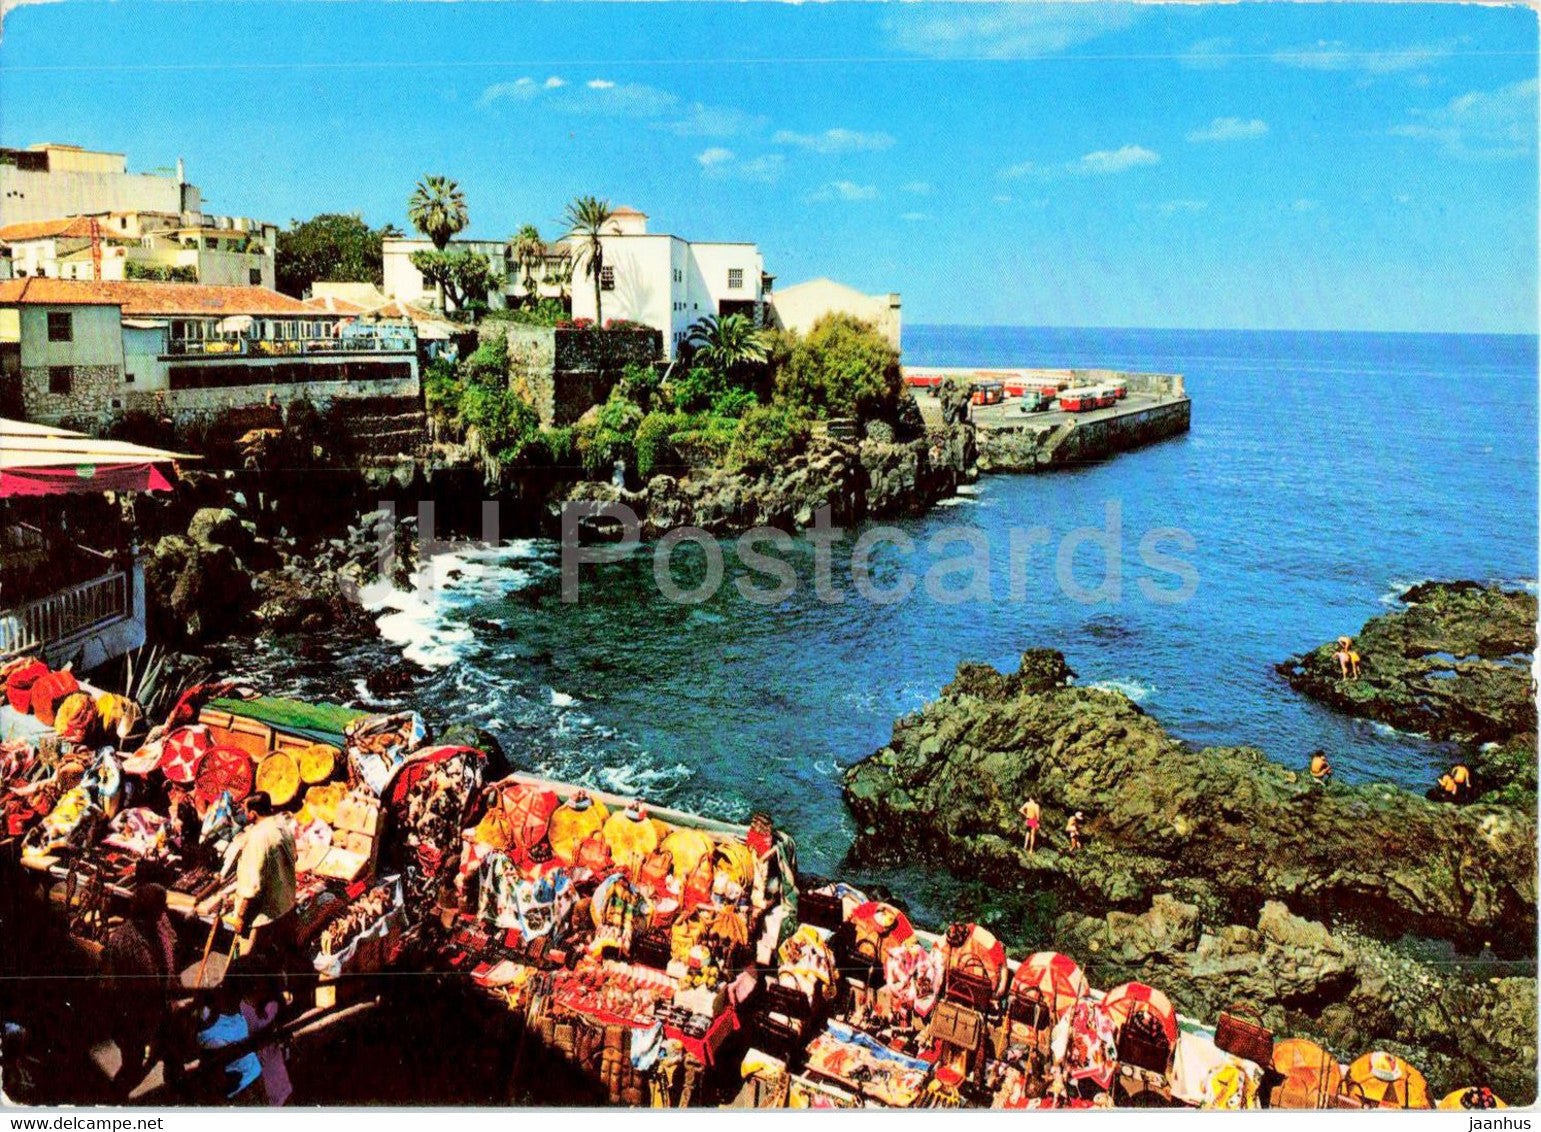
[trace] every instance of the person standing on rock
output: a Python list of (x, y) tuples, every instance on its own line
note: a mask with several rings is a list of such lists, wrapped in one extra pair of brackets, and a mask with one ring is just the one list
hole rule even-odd
[(1035, 852), (1037, 832), (1041, 821), (1041, 808), (1034, 798), (1030, 798), (1018, 809), (1025, 822), (1024, 850), (1031, 855)]
[(1335, 658), (1339, 663), (1341, 679), (1347, 680), (1352, 679), (1357, 681), (1360, 677), (1360, 656), (1353, 646), (1352, 638), (1341, 635), (1338, 639), (1338, 648), (1335, 654)]
[(1071, 856), (1081, 848), (1081, 824), (1084, 820), (1084, 814), (1078, 810), (1069, 819), (1066, 824), (1066, 832), (1068, 840), (1068, 852)]

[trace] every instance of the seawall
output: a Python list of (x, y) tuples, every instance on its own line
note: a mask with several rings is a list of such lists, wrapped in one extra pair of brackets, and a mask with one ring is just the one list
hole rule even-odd
[(1006, 421), (981, 422), (978, 432), (980, 472), (1031, 472), (1090, 462), (1187, 432), (1191, 424), (1191, 400), (1185, 396), (1154, 402), (1131, 394), (1130, 399), (1115, 408), (1082, 415), (1053, 414), (1060, 419), (1032, 419), (1019, 424)]

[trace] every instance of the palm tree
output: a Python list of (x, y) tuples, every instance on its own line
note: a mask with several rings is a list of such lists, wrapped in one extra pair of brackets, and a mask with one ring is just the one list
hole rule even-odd
[(545, 244), (535, 226), (526, 224), (522, 227), (512, 240), (512, 250), (515, 260), (522, 269), (527, 304), (533, 306), (539, 300), (534, 279), (534, 270), (543, 263), (545, 255)]
[[(408, 202), (408, 218), (421, 234), (430, 240), (438, 252), (443, 253), (453, 236), (463, 230), (468, 224), (468, 215), (464, 196), (457, 183), (443, 176), (427, 175), (416, 187)], [(441, 282), (435, 287), (439, 309), (444, 309), (444, 290)]]
[(763, 363), (767, 360), (770, 342), (767, 335), (742, 314), (735, 313), (720, 317), (707, 315), (692, 325), (685, 341), (694, 348), (694, 356), (709, 368), (725, 376), (748, 363)]
[(573, 244), (574, 262), (583, 262), (585, 275), (593, 279), (596, 325), (603, 325), (601, 302), (601, 277), (604, 269), (602, 235), (604, 226), (609, 223), (613, 215), (609, 202), (590, 196), (581, 196), (568, 203), (563, 219), (575, 240)]

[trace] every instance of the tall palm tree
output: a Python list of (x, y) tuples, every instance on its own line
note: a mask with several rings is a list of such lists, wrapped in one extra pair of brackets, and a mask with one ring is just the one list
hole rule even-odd
[[(408, 219), (420, 233), (431, 241), (438, 252), (442, 253), (454, 235), (463, 230), (468, 225), (468, 214), (464, 196), (457, 183), (443, 176), (427, 175), (416, 187), (408, 203)], [(444, 309), (444, 290), (442, 282), (436, 285), (437, 302), (440, 309)]]
[(735, 313), (724, 316), (705, 316), (690, 327), (685, 341), (695, 349), (694, 357), (711, 369), (724, 376), (748, 363), (763, 363), (767, 360), (770, 342), (769, 337), (742, 314)]
[(527, 224), (522, 227), (514, 237), (512, 243), (512, 250), (515, 260), (522, 270), (527, 304), (533, 306), (538, 300), (534, 276), (534, 270), (543, 263), (545, 255), (545, 244), (535, 226)]
[(603, 325), (601, 302), (601, 277), (603, 270), (603, 246), (601, 238), (604, 227), (612, 219), (613, 213), (609, 202), (592, 196), (580, 196), (567, 205), (564, 215), (564, 221), (574, 239), (573, 248), (574, 261), (583, 263), (585, 275), (593, 279), (596, 325)]

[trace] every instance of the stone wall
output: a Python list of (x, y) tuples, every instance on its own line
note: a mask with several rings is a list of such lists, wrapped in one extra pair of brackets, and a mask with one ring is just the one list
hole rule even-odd
[(592, 406), (604, 401), (629, 364), (655, 364), (662, 356), (662, 336), (656, 329), (607, 330), (539, 327), (494, 322), (482, 326), (480, 336), (483, 342), (502, 335), (508, 346), (511, 384), (534, 404), (544, 426), (559, 427), (572, 424)]
[(50, 370), (57, 367), (21, 367), (20, 374), (23, 413), (28, 420), (57, 424), (67, 418), (101, 419), (121, 408), (125, 390), (121, 367), (111, 365), (69, 366), (71, 372), (69, 393), (50, 393)]
[(1091, 419), (1069, 416), (1056, 426), (1018, 429), (981, 429), (979, 433), (979, 467), (982, 472), (1028, 472), (1096, 460), (1189, 431), (1191, 418), (1191, 401), (1186, 398), (1138, 411)]

